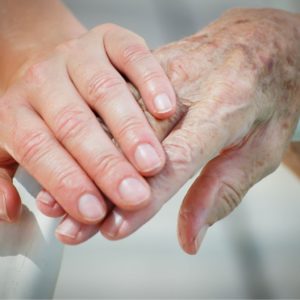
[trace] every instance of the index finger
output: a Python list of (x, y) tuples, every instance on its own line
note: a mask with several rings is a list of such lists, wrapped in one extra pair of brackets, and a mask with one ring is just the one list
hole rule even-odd
[(135, 212), (126, 212), (116, 207), (102, 224), (100, 228), (103, 235), (109, 239), (118, 239), (126, 237), (135, 231), (152, 217), (163, 205), (168, 200), (203, 166), (211, 159), (217, 156), (222, 149), (230, 142), (230, 138), (229, 131), (226, 127), (211, 121), (209, 117), (204, 119), (200, 117), (201, 113), (196, 110), (191, 110), (179, 124), (175, 128), (163, 142), (163, 146), (167, 155), (167, 162), (165, 167), (160, 174), (148, 179), (152, 191), (150, 204), (142, 210)]
[(116, 68), (124, 74), (135, 86), (139, 90), (150, 113), (157, 118), (161, 119), (165, 119), (173, 115), (176, 109), (176, 96), (170, 81), (158, 61), (152, 54), (143, 39), (134, 33), (115, 25), (110, 25), (104, 37), (104, 45), (110, 60)]

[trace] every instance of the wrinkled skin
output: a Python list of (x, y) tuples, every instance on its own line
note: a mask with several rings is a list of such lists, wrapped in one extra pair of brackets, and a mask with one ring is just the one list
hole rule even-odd
[[(183, 201), (179, 216), (178, 229), (180, 244), (187, 253), (193, 254), (197, 252), (207, 228), (230, 213), (240, 202), (249, 188), (276, 169), (280, 162), (292, 135), (299, 116), (300, 100), (300, 23), (299, 16), (273, 9), (255, 10), (234, 9), (226, 13), (218, 20), (196, 34), (158, 49), (155, 54), (172, 82), (178, 97), (178, 108), (176, 116), (167, 121), (157, 121), (146, 113), (149, 120), (162, 142), (167, 155), (167, 163), (161, 173), (148, 179), (152, 192), (150, 205), (136, 212), (127, 212), (119, 208), (114, 208), (100, 227), (101, 232), (108, 238), (114, 240), (126, 237), (135, 231), (158, 212), (162, 205), (174, 195), (186, 181), (203, 167), (200, 175), (194, 182)], [(84, 241), (97, 231), (97, 227), (90, 227), (78, 224), (67, 216), (67, 221), (73, 223), (73, 228), (77, 233), (75, 239), (58, 236), (63, 242), (74, 244)]]

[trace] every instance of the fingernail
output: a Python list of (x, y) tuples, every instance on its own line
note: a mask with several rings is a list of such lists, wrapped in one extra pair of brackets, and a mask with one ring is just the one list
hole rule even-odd
[(204, 225), (200, 230), (195, 239), (195, 245), (194, 243), (195, 248), (195, 252), (199, 252), (198, 251), (203, 240), (209, 227), (208, 225)]
[(7, 213), (6, 200), (5, 194), (2, 192), (0, 192), (0, 219), (2, 219), (4, 221), (10, 221), (10, 220)]
[(120, 229), (123, 222), (123, 218), (122, 217), (119, 213), (114, 210), (113, 210), (108, 220), (109, 221), (105, 221), (105, 228), (107, 228), (107, 229), (103, 231), (103, 234), (109, 238), (115, 238), (117, 235)]
[(135, 159), (137, 164), (142, 171), (147, 172), (154, 170), (158, 168), (162, 165), (162, 162), (156, 151), (152, 145), (148, 144), (141, 144), (136, 148), (135, 155)]
[(154, 99), (154, 104), (156, 108), (159, 113), (164, 113), (172, 110), (172, 104), (170, 99), (168, 95), (166, 94), (158, 94)]
[(72, 239), (75, 239), (79, 232), (81, 228), (81, 227), (80, 223), (74, 220), (69, 217), (68, 217), (64, 219), (61, 224), (59, 224), (56, 230), (56, 234), (57, 232), (60, 236), (61, 235), (68, 237)]
[(126, 178), (120, 183), (119, 188), (119, 192), (122, 199), (129, 204), (137, 205), (138, 204), (146, 201), (150, 196), (150, 191), (140, 180), (133, 178)]
[(47, 192), (42, 190), (43, 191), (40, 191), (36, 198), (37, 201), (42, 202), (42, 203), (47, 205), (48, 206), (53, 207), (56, 203), (55, 199)]
[(93, 221), (99, 220), (100, 221), (105, 215), (106, 214), (105, 209), (98, 198), (95, 196), (91, 194), (86, 194), (82, 196), (81, 196), (79, 200), (78, 207), (81, 214), (85, 219)]

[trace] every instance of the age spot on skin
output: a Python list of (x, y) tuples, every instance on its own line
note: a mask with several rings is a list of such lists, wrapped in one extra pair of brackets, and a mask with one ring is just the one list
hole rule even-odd
[(248, 23), (251, 21), (247, 19), (241, 19), (236, 21), (235, 20), (234, 24), (243, 24)]
[(289, 90), (293, 90), (297, 87), (296, 86), (295, 82), (291, 80), (286, 80), (288, 81), (284, 81), (284, 86), (286, 90), (291, 91)]
[(271, 73), (273, 69), (274, 63), (273, 59), (270, 57), (268, 57), (261, 55), (259, 57), (262, 64), (265, 69), (268, 73)]
[(282, 48), (280, 44), (276, 39), (274, 42), (274, 48), (278, 51), (280, 51)]
[(282, 128), (286, 130), (289, 129), (290, 126), (288, 122), (284, 122), (282, 125)]
[(287, 56), (287, 62), (289, 66), (293, 66), (294, 65), (294, 61), (293, 57), (289, 56)]
[(257, 160), (256, 163), (257, 166), (259, 167), (263, 167), (265, 163), (265, 162), (261, 160)]

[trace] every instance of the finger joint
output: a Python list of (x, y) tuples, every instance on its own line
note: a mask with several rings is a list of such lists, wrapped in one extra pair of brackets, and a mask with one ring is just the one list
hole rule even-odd
[(97, 107), (99, 102), (105, 101), (105, 99), (108, 99), (110, 95), (114, 95), (124, 84), (123, 80), (118, 76), (117, 76), (111, 72), (102, 72), (94, 75), (92, 77), (88, 82), (87, 87), (87, 93), (89, 100), (94, 107)]

